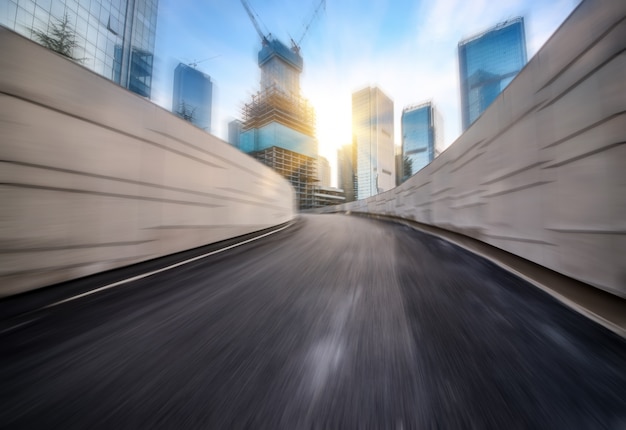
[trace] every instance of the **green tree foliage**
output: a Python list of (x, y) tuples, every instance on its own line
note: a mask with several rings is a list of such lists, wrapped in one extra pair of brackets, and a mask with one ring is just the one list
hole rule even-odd
[(405, 179), (409, 177), (414, 173), (412, 167), (412, 161), (409, 157), (405, 155), (403, 158), (403, 178), (406, 178)]
[(69, 23), (69, 19), (67, 13), (62, 20), (56, 20), (57, 22), (51, 24), (48, 32), (37, 30), (32, 30), (33, 36), (39, 43), (45, 47), (69, 58), (75, 61), (80, 62), (84, 60), (74, 57), (73, 53), (78, 44), (76, 33)]

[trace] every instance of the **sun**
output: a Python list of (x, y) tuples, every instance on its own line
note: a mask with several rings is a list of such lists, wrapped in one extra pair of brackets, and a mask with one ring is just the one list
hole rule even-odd
[(342, 146), (351, 142), (351, 99), (349, 93), (346, 98), (338, 94), (333, 96), (328, 94), (315, 94), (310, 97), (310, 101), (315, 109), (317, 122), (316, 127), (316, 133), (319, 144), (319, 149), (320, 155), (325, 156), (332, 163), (338, 149)]

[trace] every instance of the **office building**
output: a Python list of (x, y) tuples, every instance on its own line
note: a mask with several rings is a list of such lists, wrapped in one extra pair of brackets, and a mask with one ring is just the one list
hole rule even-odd
[(313, 194), (317, 179), (317, 158), (308, 156), (276, 146), (272, 146), (249, 154), (262, 163), (270, 167), (280, 174), (291, 183), (295, 190), (297, 204), (299, 209), (309, 209), (315, 207)]
[(339, 149), (337, 155), (337, 170), (338, 188), (344, 190), (345, 200), (347, 202), (355, 201), (356, 197), (356, 175), (354, 167), (356, 156), (355, 145), (350, 144), (346, 144)]
[(318, 185), (322, 187), (331, 187), (331, 167), (329, 161), (324, 157), (320, 156), (318, 159), (318, 175), (319, 181)]
[(242, 122), (237, 119), (228, 122), (228, 140), (229, 144), (235, 147), (239, 148), (239, 141), (242, 130)]
[(131, 0), (127, 1), (113, 0), (52, 0), (35, 2), (31, 0), (12, 0), (5, 3), (0, 9), (0, 24), (36, 41), (42, 43), (37, 33), (51, 36), (53, 28), (60, 28), (65, 22), (65, 33), (76, 41), (76, 46), (65, 54), (94, 72), (121, 85), (142, 96), (149, 98), (151, 93), (154, 51), (157, 20), (158, 0)]
[(210, 133), (211, 127), (211, 117), (212, 103), (213, 85), (209, 76), (189, 65), (181, 63), (175, 68), (172, 105), (172, 112), (202, 129)]
[(263, 45), (258, 57), (258, 63), (261, 70), (261, 90), (252, 96), (252, 100), (243, 107), (242, 131), (239, 140), (239, 148), (285, 176), (294, 186), (299, 209), (306, 209), (314, 207), (313, 187), (318, 183), (317, 166), (318, 152), (317, 141), (315, 137), (315, 115), (314, 110), (307, 100), (300, 95), (299, 79), (304, 65), (297, 46), (289, 48), (276, 39), (263, 39)]
[(403, 175), (403, 164), (402, 147), (400, 146), (395, 145), (395, 154), (396, 176), (396, 184), (398, 185), (404, 182)]
[(524, 66), (527, 61), (524, 21), (522, 16), (502, 23), (482, 33), (460, 42), (458, 46), (461, 98), (462, 120), (462, 127), (464, 131), (481, 115)]
[(402, 156), (401, 161), (402, 171), (401, 182), (403, 182), (411, 176), (433, 161), (438, 154), (442, 139), (439, 133), (442, 129), (440, 116), (431, 102), (421, 104), (407, 107), (403, 110), (401, 118), (402, 140), (401, 145), (401, 152)]
[(338, 188), (315, 185), (313, 188), (313, 207), (317, 208), (319, 207), (332, 206), (340, 204), (345, 203), (345, 196), (343, 190)]
[(391, 189), (395, 186), (395, 153), (393, 140), (394, 136), (393, 111), (393, 101), (379, 89), (375, 87), (368, 87), (352, 94), (352, 130), (354, 142), (356, 146), (356, 196), (358, 200), (366, 198)]

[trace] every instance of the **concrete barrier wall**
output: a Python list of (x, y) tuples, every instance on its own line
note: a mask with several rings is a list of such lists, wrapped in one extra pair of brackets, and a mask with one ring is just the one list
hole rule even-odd
[(134, 94), (68, 60), (0, 27), (0, 233), (0, 295), (7, 295), (188, 249), (281, 224), (292, 219), (295, 213), (293, 188), (280, 175), (217, 138), (208, 134)]
[(585, 0), (573, 13), (486, 112), (458, 140), (433, 162), (395, 189), (368, 199), (331, 208), (325, 211), (355, 211), (398, 216), (465, 234), (564, 274), (626, 298), (626, 130), (626, 1)]

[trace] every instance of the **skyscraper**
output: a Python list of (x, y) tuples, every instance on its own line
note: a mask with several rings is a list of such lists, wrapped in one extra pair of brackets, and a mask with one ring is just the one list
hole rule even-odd
[(348, 202), (354, 201), (356, 197), (355, 186), (356, 179), (354, 166), (355, 164), (356, 155), (355, 146), (351, 144), (345, 144), (338, 151), (337, 157), (338, 177), (338, 188), (343, 189), (345, 196), (345, 201)]
[(393, 101), (376, 87), (368, 87), (352, 94), (352, 130), (354, 142), (356, 146), (356, 185), (357, 199), (364, 199), (395, 187), (395, 153), (393, 139), (394, 135), (393, 112)]
[(263, 39), (263, 46), (258, 55), (258, 63), (261, 70), (261, 90), (253, 96), (251, 102), (244, 105), (242, 131), (239, 141), (239, 148), (280, 173), (294, 185), (299, 209), (306, 209), (314, 206), (313, 187), (318, 181), (317, 172), (317, 164), (318, 150), (315, 135), (315, 113), (308, 101), (300, 95), (299, 79), (304, 65), (297, 46), (289, 48), (276, 39)]
[(403, 182), (404, 182), (403, 175), (403, 163), (402, 146), (394, 145), (395, 151), (395, 156), (396, 178), (396, 184), (399, 185)]
[(52, 0), (35, 2), (31, 0), (11, 0), (0, 8), (0, 24), (38, 42), (37, 32), (50, 35), (53, 28), (58, 27), (67, 20), (66, 32), (75, 37), (76, 45), (71, 55), (78, 62), (98, 74), (119, 84), (144, 97), (150, 97), (152, 81), (153, 63), (157, 18), (158, 0), (130, 0), (126, 1), (114, 0)]
[(175, 68), (172, 108), (172, 112), (189, 121), (198, 127), (208, 131), (211, 129), (211, 111), (213, 86), (209, 76), (190, 66), (181, 63)]
[(239, 119), (234, 119), (228, 123), (228, 140), (229, 144), (235, 147), (239, 148), (239, 141), (242, 130), (242, 123)]
[(487, 108), (525, 65), (527, 61), (524, 21), (522, 16), (499, 24), (480, 34), (460, 42), (458, 46), (460, 77), (462, 120), (463, 131), (467, 129)]
[(441, 139), (440, 132), (441, 128), (439, 115), (430, 101), (422, 104), (407, 107), (403, 110), (401, 119), (402, 137), (402, 172), (401, 181), (403, 182), (418, 171), (434, 160), (439, 150)]
[(318, 159), (318, 171), (319, 185), (322, 187), (330, 187), (331, 185), (330, 181), (331, 175), (331, 169), (329, 161), (324, 157), (320, 156)]

